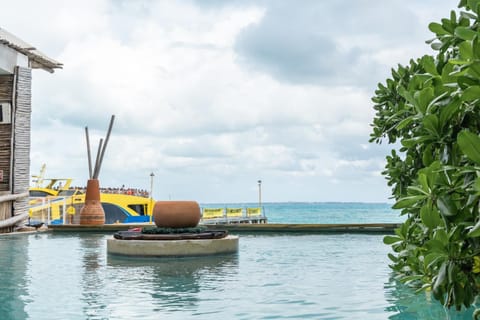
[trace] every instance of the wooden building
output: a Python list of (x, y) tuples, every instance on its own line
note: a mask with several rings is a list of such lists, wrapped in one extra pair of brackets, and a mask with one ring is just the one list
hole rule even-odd
[(28, 217), (28, 193), (30, 178), (31, 94), (31, 77), (32, 69), (42, 69), (52, 73), (57, 68), (61, 68), (62, 64), (48, 57), (30, 45), (0, 27), (0, 233), (11, 232), (16, 225), (23, 223)]

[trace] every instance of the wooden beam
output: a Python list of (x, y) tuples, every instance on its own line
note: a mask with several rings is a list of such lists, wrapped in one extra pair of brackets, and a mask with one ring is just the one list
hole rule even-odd
[(15, 225), (27, 219), (28, 219), (29, 214), (30, 213), (26, 212), (25, 213), (11, 217), (5, 220), (1, 221), (0, 222), (0, 229), (10, 227)]
[(25, 198), (29, 196), (29, 194), (27, 191), (26, 193), (16, 194), (1, 195), (0, 198), (0, 203), (8, 201), (13, 201), (19, 199)]

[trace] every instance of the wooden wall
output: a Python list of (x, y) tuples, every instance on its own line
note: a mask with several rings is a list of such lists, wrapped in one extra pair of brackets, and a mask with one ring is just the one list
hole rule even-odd
[(30, 147), (31, 113), (31, 69), (16, 67), (14, 75), (0, 75), (0, 103), (6, 102), (11, 104), (11, 124), (6, 124), (0, 123), (0, 168), (3, 177), (0, 181), (0, 195), (3, 197), (13, 196), (13, 199), (5, 200), (0, 203), (0, 223), (3, 223), (0, 229), (0, 233), (12, 231), (14, 224), (27, 218), (29, 206), (27, 197), (21, 194), (28, 195), (30, 171)]
[[(10, 178), (11, 170), (10, 172), (11, 160), (12, 134), (12, 124), (6, 124), (0, 123), (0, 169), (3, 173), (3, 178), (0, 182), (0, 192), (10, 191)], [(13, 95), (13, 91), (14, 75), (0, 75), (0, 103), (6, 102), (12, 104)], [(1, 213), (0, 218), (1, 220)]]
[[(15, 86), (16, 90), (14, 122), (13, 165), (13, 194), (19, 194), (28, 192), (30, 180), (30, 164), (31, 108), (31, 69), (25, 68), (17, 67), (16, 71), (17, 73)], [(15, 201), (14, 208), (14, 215), (22, 214), (29, 211), (28, 198), (24, 198)]]
[[(0, 181), (0, 193), (8, 194), (11, 193), (10, 186), (11, 165), (12, 133), (12, 124), (6, 124), (0, 123), (0, 169), (2, 172), (2, 178)], [(14, 75), (2, 75), (0, 78), (0, 103), (13, 103), (13, 91)], [(0, 203), (0, 221), (2, 221), (12, 217), (12, 213), (13, 205), (12, 201), (7, 201)], [(9, 227), (0, 229), (0, 233), (11, 232), (13, 228)]]

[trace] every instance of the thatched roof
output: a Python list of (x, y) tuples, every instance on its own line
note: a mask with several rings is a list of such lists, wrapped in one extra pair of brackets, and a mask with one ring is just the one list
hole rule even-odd
[(29, 64), (31, 68), (38, 68), (43, 69), (49, 72), (53, 73), (55, 68), (62, 68), (63, 64), (47, 56), (41, 52), (31, 45), (27, 43), (5, 30), (0, 27), (0, 44), (3, 44), (25, 55), (29, 58)]

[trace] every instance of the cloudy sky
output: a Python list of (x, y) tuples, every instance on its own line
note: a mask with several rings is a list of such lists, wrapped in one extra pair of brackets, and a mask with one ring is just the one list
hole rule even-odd
[(130, 186), (150, 190), (150, 172), (154, 173), (154, 198), (159, 199), (192, 199), (201, 202), (255, 202), (258, 198), (257, 180), (262, 179), (263, 201), (348, 201), (389, 202), (390, 190), (381, 174), (389, 148), (368, 143), (373, 112), (371, 98), (378, 82), (383, 82), (395, 65), (432, 52), (424, 41), (433, 37), (427, 27), (429, 22), (438, 21), (455, 8), (459, 0), (396, 0), (382, 1), (360, 0), (263, 0), (103, 1), (23, 1), (0, 0), (1, 26), (65, 65), (53, 74), (38, 70), (34, 71), (31, 170), (35, 175), (46, 162), (48, 177), (73, 177), (76, 185), (85, 185), (88, 175), (84, 127), (88, 125), (94, 147), (105, 134), (111, 114), (117, 116), (100, 175), (101, 186)]

